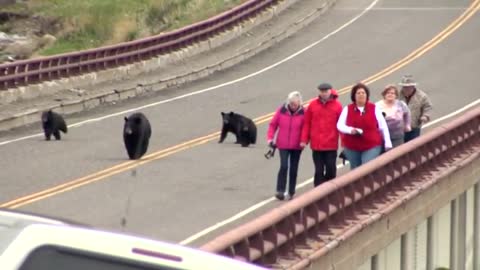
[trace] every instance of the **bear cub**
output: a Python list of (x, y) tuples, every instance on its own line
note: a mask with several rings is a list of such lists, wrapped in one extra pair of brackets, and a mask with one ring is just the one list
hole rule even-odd
[(251, 144), (255, 144), (257, 135), (257, 128), (254, 122), (249, 118), (237, 113), (231, 112), (227, 113), (221, 112), (223, 123), (219, 143), (222, 143), (226, 137), (228, 132), (233, 133), (236, 137), (236, 143), (240, 143), (242, 147), (247, 147)]
[(43, 131), (44, 129), (45, 139), (50, 142), (51, 136), (53, 134), (56, 140), (61, 140), (61, 136), (60, 131), (64, 132), (62, 133), (67, 133), (67, 126), (65, 121), (63, 117), (59, 114), (50, 110), (43, 112), (41, 116), (42, 125)]

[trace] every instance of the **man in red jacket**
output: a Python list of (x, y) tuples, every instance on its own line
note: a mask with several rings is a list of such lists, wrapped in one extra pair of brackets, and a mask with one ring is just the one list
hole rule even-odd
[(337, 122), (340, 116), (342, 110), (342, 106), (338, 99), (338, 94), (329, 83), (323, 83), (318, 86), (319, 96), (310, 102), (305, 114), (304, 124), (301, 137), (301, 147), (305, 147), (310, 142), (315, 169), (314, 182), (315, 187), (326, 181), (336, 177), (336, 164), (337, 152), (339, 144), (339, 133), (337, 129)]

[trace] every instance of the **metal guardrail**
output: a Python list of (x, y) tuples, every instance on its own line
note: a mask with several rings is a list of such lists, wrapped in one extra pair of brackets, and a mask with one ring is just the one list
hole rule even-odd
[(462, 166), (457, 164), (452, 166), (453, 162), (463, 161), (467, 158), (478, 158), (480, 154), (480, 108), (477, 107), (462, 116), (384, 154), (377, 159), (305, 193), (292, 200), (249, 222), (220, 236), (200, 248), (204, 250), (220, 254), (237, 259), (275, 268), (286, 269), (304, 269), (313, 261), (324, 255), (361, 230), (416, 196), (442, 178), (445, 174)]
[(147, 59), (170, 52), (215, 35), (255, 15), (280, 1), (281, 0), (249, 0), (243, 4), (214, 17), (171, 32), (129, 42), (87, 50), (41, 58), (21, 61), (0, 65), (0, 90), (62, 78), (116, 67)]

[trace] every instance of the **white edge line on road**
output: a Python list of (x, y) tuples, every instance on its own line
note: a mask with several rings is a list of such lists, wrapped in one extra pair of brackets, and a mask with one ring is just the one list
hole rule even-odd
[[(186, 245), (214, 231), (239, 219), (270, 203), (276, 200), (273, 196), (252, 206), (229, 218), (203, 230), (191, 236), (180, 242), (181, 245)], [(434, 125), (438, 123), (461, 113), (471, 108), (480, 104), (480, 99), (477, 100), (467, 105), (462, 108), (428, 123), (423, 127), (426, 128)], [(297, 185), (296, 189), (299, 189), (313, 182), (313, 177), (302, 182), (301, 184)], [(345, 166), (342, 164), (337, 165), (337, 170)]]
[[(96, 118), (89, 119), (68, 125), (69, 128), (82, 126), (82, 125), (103, 120), (110, 118), (127, 114), (136, 111), (156, 106), (200, 94), (214, 90), (240, 82), (263, 73), (272, 69), (300, 55), (336, 34), (356, 21), (372, 8), (380, 0), (374, 0), (370, 5), (359, 14), (343, 25), (320, 39), (298, 51), (287, 57), (269, 66), (240, 78), (220, 84), (207, 88), (192, 92), (172, 98), (156, 102), (130, 109)], [(0, 142), (0, 146), (37, 137), (43, 136), (43, 133), (38, 133), (36, 134), (30, 135)]]

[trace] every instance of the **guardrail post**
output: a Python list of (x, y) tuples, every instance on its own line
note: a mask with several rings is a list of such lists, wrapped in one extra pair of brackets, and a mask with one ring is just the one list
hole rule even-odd
[(371, 259), (371, 270), (379, 270), (378, 259), (378, 254), (376, 254), (372, 256)]
[(480, 270), (480, 227), (479, 229), (480, 223), (479, 224), (480, 214), (480, 183), (476, 183), (474, 186), (474, 214), (473, 235), (473, 269), (476, 270)]
[(400, 270), (408, 270), (409, 268), (409, 255), (408, 257), (409, 251), (409, 241), (408, 232), (407, 232), (403, 234), (402, 233), (401, 240), (400, 261)]
[(467, 192), (465, 191), (460, 197), (459, 204), (459, 208), (458, 212), (459, 216), (458, 231), (459, 229), (458, 236), (458, 261), (457, 268), (454, 268), (460, 270), (465, 270), (466, 260), (466, 224), (467, 220), (466, 216), (467, 212)]
[(465, 251), (466, 237), (466, 208), (467, 194), (468, 193), (464, 192), (456, 199), (452, 201), (451, 208), (451, 237), (450, 247), (451, 245), (450, 254), (450, 269), (461, 270), (465, 270), (465, 265), (466, 255)]
[(450, 206), (450, 258), (449, 262), (450, 262), (449, 268), (451, 269), (455, 269), (456, 265), (457, 258), (456, 254), (457, 238), (457, 199), (455, 199), (451, 201)]
[(426, 250), (426, 269), (429, 270), (434, 270), (434, 255), (433, 250), (435, 245), (434, 244), (434, 217), (433, 215), (427, 218), (427, 241)]

